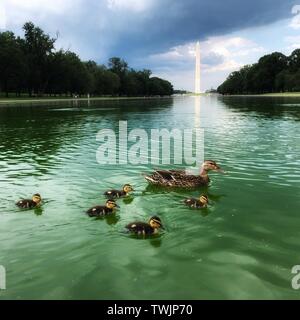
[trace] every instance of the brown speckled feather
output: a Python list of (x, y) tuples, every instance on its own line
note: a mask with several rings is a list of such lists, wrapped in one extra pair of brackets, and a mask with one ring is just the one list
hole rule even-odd
[(146, 175), (145, 178), (148, 182), (154, 185), (158, 185), (168, 187), (173, 187), (192, 188), (200, 186), (204, 186), (208, 185), (209, 181), (208, 176), (192, 175), (186, 174), (185, 170), (157, 170), (151, 175)]
[(197, 208), (195, 209), (204, 208), (206, 207), (206, 205), (202, 203), (197, 199), (193, 198), (188, 198), (190, 199), (185, 199), (184, 203), (191, 208)]
[(127, 225), (126, 228), (127, 229), (132, 233), (139, 235), (150, 235), (155, 233), (155, 229), (150, 226), (149, 224), (142, 222), (134, 222)]
[(15, 204), (20, 208), (25, 209), (30, 209), (34, 208), (38, 206), (37, 203), (30, 199), (23, 199), (19, 201)]
[(86, 213), (91, 217), (98, 217), (110, 215), (114, 213), (115, 212), (111, 209), (104, 206), (97, 206), (90, 208)]

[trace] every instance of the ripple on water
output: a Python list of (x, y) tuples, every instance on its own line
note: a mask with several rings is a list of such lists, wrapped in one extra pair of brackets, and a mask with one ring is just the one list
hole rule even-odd
[[(128, 120), (129, 128), (186, 128), (195, 126), (195, 108), (193, 99), (153, 102), (95, 102), (89, 107), (83, 103), (70, 109), (70, 104), (52, 104), (35, 112), (34, 106), (22, 107), (22, 118), (19, 117), (20, 107), (14, 109), (0, 108), (0, 199), (0, 240), (3, 245), (0, 256), (7, 266), (11, 287), (3, 298), (128, 299), (200, 299), (295, 298), (295, 293), (290, 288), (290, 269), (296, 264), (299, 250), (299, 142), (300, 133), (297, 122), (299, 115), (294, 106), (284, 105), (285, 118), (272, 104), (250, 100), (225, 100), (200, 98), (200, 122), (205, 131), (205, 158), (215, 159), (227, 172), (226, 176), (211, 172), (211, 187), (191, 191), (157, 190), (149, 188), (141, 173), (153, 171), (153, 164), (135, 165), (99, 165), (96, 161), (96, 153), (99, 143), (96, 139), (97, 132), (104, 128), (117, 129), (119, 119)], [(136, 190), (129, 201), (118, 199), (120, 208), (114, 219), (91, 219), (84, 213), (89, 207), (105, 203), (104, 191), (110, 188), (121, 188), (124, 183), (131, 183)], [(160, 216), (167, 230), (160, 236), (152, 239), (136, 239), (123, 232), (126, 224), (136, 220), (147, 221), (153, 213)], [(35, 192), (41, 192), (44, 202), (41, 212), (17, 210), (14, 203), (18, 198), (29, 197)], [(203, 193), (208, 194), (210, 204), (206, 210), (191, 210), (182, 204), (184, 197), (197, 197)], [(136, 292), (137, 285), (147, 289)]]

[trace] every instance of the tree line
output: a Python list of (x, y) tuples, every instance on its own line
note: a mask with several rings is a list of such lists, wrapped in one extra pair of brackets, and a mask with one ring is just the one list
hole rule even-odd
[(217, 91), (222, 94), (257, 94), (277, 92), (293, 92), (300, 91), (300, 49), (295, 49), (289, 57), (279, 52), (275, 52), (261, 57), (257, 63), (250, 65), (243, 66), (239, 71), (232, 72), (224, 82), (218, 87)]
[(107, 66), (98, 64), (94, 61), (82, 61), (77, 54), (68, 50), (55, 50), (55, 43), (58, 37), (52, 38), (40, 28), (36, 26), (31, 22), (26, 22), (23, 27), (24, 33), (24, 37), (16, 37), (14, 33), (9, 31), (0, 32), (0, 91), (7, 96), (12, 93), (19, 96), (26, 94), (30, 96), (39, 95), (39, 96), (46, 95), (54, 96), (59, 95), (82, 95), (86, 94), (95, 95), (145, 96), (164, 95), (169, 95), (173, 94), (173, 86), (169, 81), (156, 77), (151, 77), (151, 71), (146, 69), (142, 70), (135, 70), (129, 67), (126, 61), (118, 57), (110, 58)]

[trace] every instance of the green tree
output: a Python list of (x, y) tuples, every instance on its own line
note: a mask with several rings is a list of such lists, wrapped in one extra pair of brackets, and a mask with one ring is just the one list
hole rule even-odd
[(7, 96), (11, 92), (15, 92), (20, 95), (21, 92), (28, 92), (30, 96), (33, 94), (47, 94), (51, 95), (62, 94), (71, 95), (75, 94), (110, 95), (168, 95), (173, 93), (173, 88), (170, 82), (156, 77), (150, 79), (151, 71), (146, 69), (142, 70), (136, 70), (129, 68), (127, 62), (120, 58), (116, 57), (109, 58), (108, 67), (98, 64), (94, 61), (83, 62), (75, 52), (60, 50), (55, 50), (54, 46), (56, 39), (52, 38), (41, 29), (37, 27), (31, 22), (26, 22), (23, 27), (24, 33), (24, 38), (16, 38), (12, 32), (6, 32), (0, 33), (0, 91), (5, 92)]
[(65, 64), (66, 72), (68, 76), (68, 92), (72, 94), (85, 94), (89, 93), (93, 81), (91, 76), (86, 66), (75, 53), (68, 51), (65, 54)]
[(0, 34), (0, 85), (1, 89), (5, 92), (7, 97), (9, 92), (13, 92), (20, 93), (21, 88), (26, 82), (26, 78), (27, 70), (23, 52), (20, 46), (20, 41), (16, 38), (12, 32), (4, 32)]
[(118, 75), (108, 70), (104, 70), (101, 76), (102, 76), (101, 80), (103, 84), (103, 94), (106, 95), (115, 95), (119, 93), (120, 87), (120, 79)]
[(242, 68), (238, 71), (232, 72), (222, 84), (218, 88), (218, 92), (224, 94), (237, 94), (260, 93), (272, 92), (285, 90), (287, 89), (286, 82), (289, 62), (289, 58), (278, 52), (271, 53), (273, 54), (266, 55), (259, 59), (258, 63), (252, 65), (248, 65)]
[(169, 95), (173, 94), (173, 87), (171, 83), (165, 80), (161, 79), (157, 77), (151, 77), (150, 80), (149, 89), (150, 95), (156, 96), (157, 95), (163, 96), (164, 95)]
[(109, 70), (114, 73), (117, 74), (120, 80), (120, 94), (122, 95), (126, 94), (126, 79), (125, 79), (128, 72), (128, 63), (124, 60), (118, 57), (113, 57), (109, 59), (108, 67), (109, 65)]
[(28, 81), (28, 89), (30, 96), (33, 92), (38, 93), (42, 93), (46, 90), (49, 79), (48, 77), (49, 65), (49, 58), (54, 48), (55, 39), (49, 37), (49, 35), (45, 34), (43, 30), (35, 26), (32, 22), (28, 22), (24, 24), (23, 29), (25, 33), (25, 38), (23, 43), (24, 47), (24, 52), (26, 56), (26, 62), (28, 66), (29, 70)]
[(300, 49), (295, 49), (288, 58), (288, 62), (289, 70), (292, 72), (297, 72), (300, 68)]

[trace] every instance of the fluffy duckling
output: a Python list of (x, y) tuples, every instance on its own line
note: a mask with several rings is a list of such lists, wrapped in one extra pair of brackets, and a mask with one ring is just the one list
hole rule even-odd
[(128, 196), (128, 194), (132, 191), (134, 191), (133, 187), (129, 184), (125, 184), (122, 190), (108, 190), (103, 194), (109, 198), (118, 198)]
[(115, 208), (119, 207), (114, 200), (107, 200), (105, 205), (103, 206), (96, 206), (89, 209), (86, 213), (91, 217), (98, 217), (110, 215), (114, 213), (115, 209)]
[(161, 220), (158, 216), (154, 216), (150, 218), (148, 223), (142, 222), (134, 222), (127, 225), (126, 228), (127, 229), (132, 233), (136, 234), (137, 235), (153, 235), (158, 233), (158, 229), (161, 228), (163, 229), (162, 222), (161, 224)]
[(32, 199), (23, 199), (19, 200), (16, 204), (19, 208), (26, 209), (32, 209), (37, 207), (40, 206), (42, 200), (40, 194), (34, 194), (32, 197)]
[(186, 199), (184, 202), (185, 204), (191, 208), (198, 208), (196, 209), (202, 208), (206, 208), (208, 203), (208, 197), (206, 195), (202, 195), (198, 198), (200, 199), (190, 198)]

